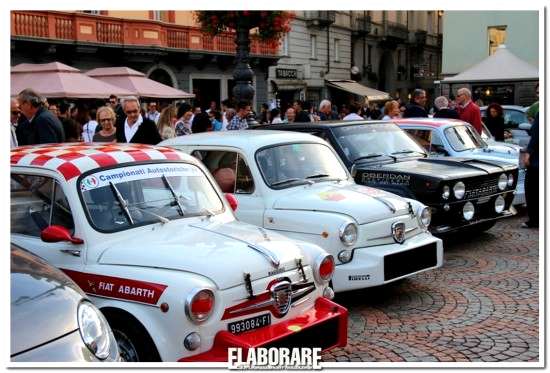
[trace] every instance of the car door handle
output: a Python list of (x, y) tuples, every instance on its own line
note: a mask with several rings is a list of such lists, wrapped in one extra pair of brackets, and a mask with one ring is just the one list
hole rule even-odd
[(81, 252), (80, 250), (70, 249), (61, 249), (60, 251), (66, 254), (69, 254), (80, 258)]

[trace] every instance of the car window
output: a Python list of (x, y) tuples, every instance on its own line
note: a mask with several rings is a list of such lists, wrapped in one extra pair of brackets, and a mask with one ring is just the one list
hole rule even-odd
[(124, 166), (83, 174), (78, 182), (84, 208), (91, 225), (96, 229), (103, 232), (114, 232), (142, 225), (168, 221), (193, 216), (216, 214), (223, 211), (223, 203), (213, 186), (200, 168), (192, 164), (167, 162), (158, 164), (146, 164), (134, 166)]
[(53, 178), (33, 175), (15, 174), (11, 174), (11, 232), (38, 237), (43, 229), (51, 225), (60, 225), (68, 229), (74, 235), (74, 222), (69, 204), (60, 184), (56, 182)]
[(516, 128), (519, 124), (524, 123), (528, 123), (528, 119), (527, 118), (526, 113), (520, 111), (514, 110), (505, 109), (504, 112), (504, 118), (505, 126), (508, 128)]
[(432, 139), (432, 132), (431, 130), (419, 129), (405, 129), (426, 151), (430, 151), (430, 146)]
[(236, 152), (228, 151), (195, 150), (192, 155), (203, 162), (209, 170), (224, 193), (249, 194), (254, 193), (254, 183), (250, 169), (246, 161), (242, 155)]
[(467, 125), (461, 126), (455, 126), (447, 128), (444, 131), (445, 136), (453, 149), (458, 152), (472, 149), (479, 148), (486, 146), (479, 134), (472, 127)]
[(291, 144), (284, 144), (272, 146), (258, 150), (255, 157), (261, 173), (267, 185), (274, 189), (281, 189), (293, 186), (327, 180), (345, 180), (348, 176), (345, 169), (333, 152), (329, 147), (323, 144), (309, 143), (295, 143)]

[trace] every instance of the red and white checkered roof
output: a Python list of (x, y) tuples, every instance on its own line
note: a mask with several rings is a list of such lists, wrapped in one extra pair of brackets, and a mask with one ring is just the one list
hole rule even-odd
[(79, 143), (61, 143), (57, 144), (32, 145), (18, 147), (11, 150), (11, 165), (40, 167), (60, 172), (67, 181), (68, 181), (92, 169), (130, 162), (138, 162), (154, 160), (176, 160), (189, 159), (186, 155), (174, 149), (166, 147), (141, 144), (93, 143), (89, 144)]

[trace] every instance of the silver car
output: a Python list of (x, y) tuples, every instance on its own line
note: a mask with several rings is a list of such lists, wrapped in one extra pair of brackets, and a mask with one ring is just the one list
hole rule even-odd
[(119, 360), (118, 348), (109, 325), (102, 314), (86, 297), (80, 288), (66, 275), (37, 256), (12, 244), (11, 249), (11, 349), (10, 354), (12, 362), (97, 362), (104, 361), (111, 362)]

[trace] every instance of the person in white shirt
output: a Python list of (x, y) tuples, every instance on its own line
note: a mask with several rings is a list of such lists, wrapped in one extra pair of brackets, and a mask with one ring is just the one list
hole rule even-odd
[(149, 102), (148, 106), (148, 110), (145, 116), (146, 119), (152, 120), (156, 125), (158, 122), (160, 117), (160, 113), (157, 110), (157, 102), (151, 101), (153, 102)]
[(344, 117), (343, 120), (346, 121), (362, 120), (364, 119), (360, 114), (362, 110), (362, 109), (361, 105), (355, 102), (354, 102), (349, 105), (349, 114)]
[(280, 116), (280, 110), (277, 108), (273, 108), (271, 111), (271, 124), (277, 124), (284, 123)]
[(390, 100), (392, 101), (387, 101), (384, 106), (384, 115), (382, 119), (384, 121), (389, 121), (395, 119), (399, 119), (401, 115), (401, 111), (399, 106), (399, 102), (395, 100)]

